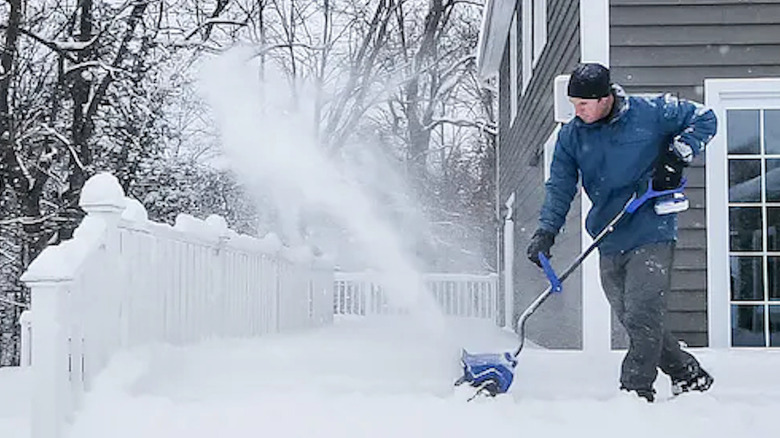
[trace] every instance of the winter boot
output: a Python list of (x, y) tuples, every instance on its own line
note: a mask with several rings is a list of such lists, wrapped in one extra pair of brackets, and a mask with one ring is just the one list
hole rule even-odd
[(655, 399), (655, 390), (651, 388), (647, 389), (643, 388), (634, 389), (630, 389), (626, 387), (621, 385), (620, 390), (628, 392), (628, 393), (635, 392), (637, 396), (644, 399), (649, 403), (653, 403)]
[(676, 396), (685, 392), (694, 391), (704, 392), (708, 390), (714, 382), (714, 378), (710, 374), (700, 367), (697, 367), (687, 378), (681, 379), (672, 379), (672, 394)]

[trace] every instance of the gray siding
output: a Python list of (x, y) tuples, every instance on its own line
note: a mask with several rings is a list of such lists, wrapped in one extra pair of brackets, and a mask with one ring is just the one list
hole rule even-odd
[[(624, 86), (628, 92), (674, 92), (681, 97), (703, 102), (704, 78), (742, 78), (767, 76), (780, 77), (780, 0), (747, 2), (734, 0), (612, 0), (610, 9), (611, 63), (614, 81)], [(700, 158), (688, 172), (691, 208), (679, 217), (680, 235), (669, 303), (670, 310), (669, 323), (673, 331), (691, 346), (707, 346), (707, 335), (705, 183), (703, 162)]]
[[(546, 48), (535, 68), (533, 76), (525, 94), (519, 97), (518, 114), (515, 120), (509, 120), (509, 50), (507, 45), (500, 73), (500, 125), (499, 152), (500, 156), (499, 199), (502, 204), (513, 191), (516, 197), (515, 244), (515, 273), (516, 313), (522, 311), (547, 285), (543, 273), (526, 259), (525, 249), (536, 227), (539, 209), (544, 196), (543, 145), (554, 129), (553, 106), (553, 80), (556, 75), (570, 72), (579, 60), (579, 3), (568, 0), (550, 0), (547, 9), (548, 39)], [(564, 286), (564, 293), (552, 297), (535, 313), (526, 326), (528, 335), (531, 340), (549, 348), (582, 348), (581, 279), (579, 271), (569, 278)], [(552, 264), (559, 269), (565, 267), (580, 250), (580, 220), (579, 197), (573, 202), (567, 223), (554, 246)], [(512, 60), (520, 65), (520, 59)]]

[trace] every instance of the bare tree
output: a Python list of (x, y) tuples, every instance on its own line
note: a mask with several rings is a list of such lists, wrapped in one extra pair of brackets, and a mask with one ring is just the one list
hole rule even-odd
[[(370, 132), (406, 162), (406, 170), (424, 204), (431, 205), (431, 215), (449, 218), (467, 202), (474, 204), (469, 186), (480, 187), (494, 176), (484, 167), (486, 155), (490, 157), (495, 124), (491, 107), (493, 103), (473, 75), (480, 9), (478, 3), (453, 0), (433, 0), (424, 3), (405, 0), (384, 0), (367, 3), (333, 0), (317, 2), (274, 0), (269, 2), (262, 25), (263, 42), (257, 51), (264, 56), (262, 66), (274, 65), (286, 73), (293, 100), (298, 99), (301, 83), (315, 84), (314, 122), (318, 129), (320, 146), (335, 155), (349, 143), (366, 140)], [(259, 22), (251, 22), (250, 27), (257, 27)]]
[[(98, 170), (111, 170), (120, 175), (126, 188), (133, 185), (143, 159), (161, 152), (168, 128), (163, 111), (177, 84), (158, 84), (157, 80), (171, 67), (187, 68), (187, 57), (209, 49), (209, 41), (221, 27), (238, 28), (242, 23), (219, 21), (230, 2), (222, 0), (207, 11), (202, 11), (202, 3), (178, 5), (176, 17), (184, 26), (178, 34), (164, 24), (166, 13), (174, 7), (174, 2), (145, 0), (114, 3), (81, 0), (75, 3), (46, 0), (31, 2), (9, 0), (0, 5), (0, 16), (9, 18), (0, 22), (4, 38), (0, 60), (0, 230), (0, 302), (28, 303), (27, 292), (17, 280), (30, 261), (47, 245), (69, 237), (83, 215), (76, 204), (85, 180)], [(3, 311), (0, 323), (0, 366), (13, 363), (18, 357), (18, 305), (13, 312)]]

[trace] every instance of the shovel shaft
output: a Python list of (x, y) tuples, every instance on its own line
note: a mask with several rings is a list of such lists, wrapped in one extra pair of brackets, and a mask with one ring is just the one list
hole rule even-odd
[[(612, 232), (620, 220), (624, 217), (635, 198), (632, 197), (619, 214), (614, 217), (594, 239), (592, 243), (581, 253), (577, 257), (558, 278), (561, 283), (578, 268), (587, 257), (600, 243), (606, 236)], [(525, 324), (527, 320), (545, 300), (549, 297), (553, 290), (554, 285), (551, 284), (527, 307), (517, 320), (516, 331), (520, 339), (519, 347), (514, 351), (514, 356), (517, 357), (523, 348), (525, 340)]]

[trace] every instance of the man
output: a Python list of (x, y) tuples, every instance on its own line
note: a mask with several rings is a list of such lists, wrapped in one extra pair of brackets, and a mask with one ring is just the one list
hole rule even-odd
[[(599, 63), (580, 64), (569, 77), (568, 94), (575, 110), (575, 118), (560, 130), (555, 148), (538, 227), (527, 249), (529, 259), (540, 266), (538, 252), (549, 256), (557, 234), (564, 223), (575, 193), (579, 176), (592, 205), (586, 220), (586, 230), (594, 237), (620, 212), (632, 195), (646, 192), (650, 180), (655, 190), (673, 189), (679, 186), (683, 170), (716, 134), (717, 123), (714, 113), (698, 104), (666, 95), (650, 98), (627, 96), (619, 85), (610, 83), (610, 71)], [(665, 326), (666, 296), (670, 289), (672, 264), (677, 232), (677, 213), (657, 214), (654, 204), (663, 201), (658, 199), (646, 202), (636, 212), (627, 215), (599, 245), (600, 277), (609, 303), (630, 337), (630, 346), (621, 366), (620, 389), (635, 393), (649, 402), (654, 402), (654, 384), (658, 367), (672, 379), (672, 390), (675, 395), (692, 390), (707, 391), (714, 380), (692, 355), (684, 351)]]

